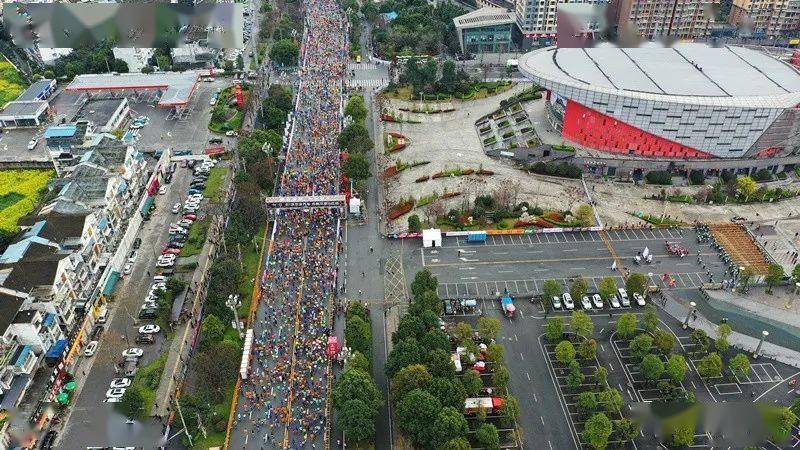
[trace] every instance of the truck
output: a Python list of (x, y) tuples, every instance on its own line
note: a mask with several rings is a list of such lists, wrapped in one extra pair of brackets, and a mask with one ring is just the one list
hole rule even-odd
[(469, 243), (485, 243), (487, 239), (487, 234), (484, 230), (484, 232), (476, 232), (468, 234), (467, 237), (466, 242)]
[(484, 410), (487, 414), (498, 413), (503, 405), (503, 399), (500, 397), (478, 397), (474, 398), (465, 398), (465, 414), (475, 414), (480, 410)]

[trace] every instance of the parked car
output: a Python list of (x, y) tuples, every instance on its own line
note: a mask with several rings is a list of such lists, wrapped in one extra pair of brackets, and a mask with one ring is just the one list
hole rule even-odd
[(166, 186), (161, 186), (159, 189), (158, 193), (159, 195), (163, 195), (166, 194), (167, 188)]
[(125, 358), (132, 357), (138, 357), (136, 358), (143, 356), (143, 351), (141, 348), (137, 348), (133, 347), (135, 348), (129, 348), (122, 352), (122, 356)]
[(124, 265), (123, 269), (123, 273), (124, 275), (128, 275), (131, 274), (133, 267), (133, 263), (129, 262), (128, 262)]
[(581, 304), (583, 308), (583, 309), (587, 310), (592, 309), (592, 305), (590, 300), (588, 296), (583, 296), (581, 299)]
[(106, 397), (111, 398), (121, 398), (124, 394), (126, 390), (125, 388), (110, 388), (106, 393)]
[(197, 218), (196, 214), (184, 214), (182, 217), (183, 219), (195, 221)]
[(133, 377), (135, 374), (137, 370), (137, 366), (138, 362), (135, 360), (129, 360), (125, 361), (123, 373), (125, 377)]
[(180, 254), (181, 250), (178, 248), (172, 248), (168, 247), (163, 250), (162, 249), (162, 254), (171, 254), (176, 255)]
[(133, 248), (135, 249), (139, 249), (141, 245), (141, 238), (138, 238), (138, 237), (134, 240), (133, 244)]
[(185, 219), (178, 222), (178, 225), (183, 227), (188, 228), (192, 225), (193, 221), (187, 220)]
[(136, 339), (135, 342), (138, 344), (154, 344), (155, 342), (155, 338), (153, 334), (139, 334)]
[(226, 132), (226, 136), (231, 137), (235, 137), (239, 134), (232, 130), (230, 130)]
[(209, 143), (214, 144), (220, 144), (223, 142), (222, 138), (216, 137), (212, 137), (214, 138), (209, 139)]
[(113, 378), (110, 384), (111, 389), (112, 388), (126, 388), (130, 386), (131, 382), (131, 380), (127, 378)]
[(29, 150), (33, 150), (36, 146), (38, 143), (38, 138), (32, 138), (34, 139), (30, 140), (27, 146), (28, 151)]
[(615, 295), (613, 295), (609, 298), (609, 302), (610, 302), (612, 307), (615, 308), (619, 308), (622, 306), (621, 305), (619, 301)]
[(624, 288), (619, 288), (617, 292), (617, 295), (621, 304), (626, 307), (630, 306), (630, 301), (627, 293)]
[[(151, 308), (147, 305), (143, 306), (138, 315), (138, 318), (144, 320), (157, 318), (157, 309)], [(141, 343), (137, 338), (136, 343)]]
[(176, 214), (180, 212), (182, 204), (180, 203), (175, 203), (172, 208), (172, 213)]
[(160, 327), (158, 325), (152, 324), (147, 324), (149, 325), (144, 325), (138, 328), (139, 333), (148, 334), (153, 333), (157, 333), (160, 331)]
[(633, 297), (638, 306), (645, 306), (646, 302), (645, 303), (645, 298), (640, 294), (637, 292), (635, 293), (633, 293)]
[(176, 249), (180, 249), (184, 247), (184, 243), (179, 241), (172, 241), (167, 244), (167, 248)]
[(598, 293), (594, 294), (593, 293), (592, 300), (595, 307), (595, 308), (602, 309), (603, 307), (603, 303), (602, 298)]
[(562, 296), (563, 301), (564, 305), (567, 310), (573, 310), (575, 306), (570, 294), (565, 292)]
[(98, 341), (91, 341), (86, 347), (83, 352), (84, 356), (89, 357), (93, 356), (95, 353), (98, 347), (99, 343)]
[(562, 307), (560, 299), (558, 296), (553, 296), (551, 299), (552, 307), (555, 309), (561, 309)]
[(57, 436), (58, 432), (54, 430), (51, 430), (47, 432), (42, 440), (40, 448), (43, 450), (48, 450), (52, 449)]
[(91, 338), (93, 340), (99, 340), (100, 337), (104, 331), (104, 326), (102, 325), (97, 325), (94, 329), (92, 333)]
[(157, 268), (169, 268), (175, 265), (175, 260), (166, 260), (164, 261), (158, 261), (156, 265)]
[(130, 263), (134, 263), (136, 259), (138, 254), (136, 250), (133, 250), (130, 254), (128, 260)]

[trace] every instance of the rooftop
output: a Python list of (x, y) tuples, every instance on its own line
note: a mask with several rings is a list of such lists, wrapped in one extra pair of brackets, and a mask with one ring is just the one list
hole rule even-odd
[(674, 100), (686, 101), (688, 96), (691, 103), (732, 104), (743, 97), (760, 98), (762, 102), (740, 101), (741, 106), (792, 107), (800, 101), (800, 72), (791, 66), (758, 51), (735, 46), (711, 47), (704, 44), (678, 44), (672, 47), (619, 48), (608, 46), (589, 48), (547, 48), (528, 53), (520, 59), (520, 69), (532, 77), (592, 90), (653, 100), (668, 100), (663, 96), (682, 97)]
[(66, 91), (85, 91), (162, 89), (164, 91), (157, 105), (164, 107), (187, 104), (193, 93), (199, 78), (198, 73), (193, 71), (184, 72), (168, 72), (147, 74), (137, 73), (113, 74), (93, 74), (79, 75), (67, 86)]
[(52, 79), (42, 79), (35, 82), (24, 91), (16, 100), (19, 101), (31, 101), (38, 100), (41, 93), (50, 88), (53, 81)]
[(44, 138), (52, 138), (59, 137), (57, 138), (67, 137), (71, 137), (75, 135), (77, 131), (77, 127), (74, 125), (63, 125), (59, 126), (52, 126), (47, 128), (44, 133)]
[(19, 116), (34, 116), (39, 114), (47, 108), (48, 104), (46, 101), (38, 100), (33, 101), (14, 101), (7, 103), (6, 107), (0, 113), (0, 119), (8, 117)]
[(485, 7), (454, 18), (453, 21), (457, 28), (471, 28), (504, 24), (512, 23), (516, 20), (514, 14), (502, 8), (489, 7)]
[(87, 102), (82, 108), (78, 114), (78, 118), (83, 118), (92, 121), (96, 126), (103, 127), (111, 120), (121, 103), (125, 101), (122, 97), (117, 99), (100, 99)]
[(0, 292), (0, 334), (4, 333), (15, 317), (25, 300), (25, 298)]

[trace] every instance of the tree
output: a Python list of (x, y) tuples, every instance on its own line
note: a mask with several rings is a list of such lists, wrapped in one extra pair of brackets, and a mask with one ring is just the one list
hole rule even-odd
[(545, 300), (549, 302), (553, 297), (560, 297), (562, 292), (560, 284), (555, 280), (551, 279), (544, 282), (542, 288), (542, 292)]
[(737, 179), (736, 184), (737, 189), (742, 196), (744, 196), (744, 201), (747, 202), (749, 198), (755, 191), (757, 187), (755, 180), (749, 176), (745, 176)]
[(675, 344), (676, 340), (673, 334), (664, 330), (657, 328), (653, 335), (653, 342), (659, 352), (664, 355), (670, 354)]
[[(464, 437), (469, 430), (468, 424), (461, 410), (451, 407), (446, 406), (440, 411), (432, 425), (430, 431), (431, 438), (430, 441), (431, 448), (439, 448), (451, 440)], [(463, 410), (463, 402), (461, 407)]]
[(345, 337), (346, 345), (351, 348), (360, 352), (369, 358), (372, 350), (372, 337), (370, 325), (358, 316), (350, 317), (346, 322), (345, 331)]
[(605, 411), (611, 413), (620, 411), (622, 407), (623, 402), (622, 397), (619, 391), (615, 388), (609, 388), (604, 390), (597, 394), (598, 400), (598, 404), (602, 406)]
[(208, 314), (203, 319), (201, 327), (201, 338), (199, 346), (201, 351), (208, 349), (211, 346), (223, 340), (225, 329), (225, 325), (213, 314)]
[(594, 225), (594, 220), (592, 207), (587, 204), (582, 204), (578, 206), (575, 214), (575, 218), (578, 223), (583, 227), (588, 227)]
[(364, 2), (360, 9), (361, 13), (368, 22), (374, 22), (378, 15), (379, 11), (377, 5), (373, 2)]
[(792, 272), (792, 281), (796, 283), (800, 281), (800, 264), (796, 264)]
[(504, 349), (502, 345), (494, 343), (487, 345), (486, 356), (486, 360), (491, 363), (503, 363), (504, 359)]
[(500, 328), (500, 322), (497, 318), (489, 317), (479, 317), (477, 324), (478, 331), (480, 335), (483, 339), (490, 340), (494, 340)]
[(369, 135), (368, 131), (364, 125), (360, 123), (354, 122), (345, 127), (339, 135), (337, 139), (338, 146), (342, 150), (355, 153), (366, 153), (374, 147), (374, 144)]
[(455, 366), (452, 361), (449, 352), (441, 349), (436, 349), (428, 353), (426, 360), (426, 366), (430, 374), (435, 377), (440, 377), (451, 378), (455, 377)]
[(717, 338), (715, 341), (715, 347), (718, 352), (723, 353), (727, 351), (730, 346), (728, 338), (732, 331), (731, 327), (725, 323), (721, 323), (717, 328)]
[(397, 402), (410, 392), (416, 389), (425, 389), (433, 378), (430, 374), (425, 366), (421, 364), (414, 364), (401, 368), (392, 378), (390, 382), (390, 395), (393, 402)]
[(596, 357), (597, 343), (594, 339), (586, 339), (579, 344), (578, 353), (581, 358), (585, 360), (592, 360)]
[(480, 391), (483, 387), (483, 383), (479, 374), (472, 370), (467, 370), (462, 377), (461, 381), (464, 386), (467, 396), (472, 397), (476, 396)]
[(699, 375), (706, 379), (717, 377), (721, 376), (723, 365), (721, 357), (713, 351), (701, 359), (698, 363), (696, 367)]
[(645, 312), (642, 318), (641, 326), (645, 330), (650, 333), (654, 333), (658, 327), (658, 316), (657, 311), (655, 306), (649, 303), (645, 308)]
[(160, 68), (158, 69), (163, 70), (165, 71), (169, 69), (171, 65), (171, 61), (170, 61), (169, 57), (161, 55), (160, 55), (156, 57), (156, 65)]
[(500, 450), (500, 441), (499, 434), (495, 426), (484, 422), (476, 431), (475, 436), (476, 441), (480, 447), (482, 447), (488, 450)]
[(508, 395), (503, 398), (504, 400), (499, 412), (502, 417), (500, 419), (501, 424), (505, 427), (511, 427), (519, 420), (520, 412), (520, 407), (518, 399), (512, 395)]
[(619, 318), (616, 325), (616, 332), (618, 336), (622, 339), (626, 339), (632, 336), (635, 332), (637, 325), (637, 316), (632, 313), (623, 313)]
[(692, 343), (696, 353), (705, 353), (708, 348), (708, 337), (704, 330), (700, 329), (696, 329), (690, 334), (690, 339)]
[(729, 360), (729, 368), (733, 375), (739, 378), (745, 378), (748, 376), (750, 369), (750, 363), (749, 359), (747, 355), (743, 353), (739, 353)]
[(368, 407), (373, 410), (378, 410), (383, 404), (383, 396), (369, 373), (360, 370), (351, 368), (343, 372), (336, 381), (332, 390), (331, 398), (333, 406), (339, 410), (343, 409), (346, 402), (356, 399), (361, 401)]
[(136, 384), (131, 384), (125, 391), (120, 401), (115, 404), (120, 413), (132, 419), (145, 417), (149, 411), (145, 411), (145, 398), (141, 387)]
[[(471, 341), (474, 332), (472, 328), (468, 323), (464, 322), (459, 322), (455, 327), (453, 333), (453, 337), (456, 339), (457, 343), (462, 344), (466, 341)], [(412, 291), (413, 289), (413, 282), (412, 284)]]
[(344, 403), (338, 411), (338, 425), (342, 430), (348, 441), (354, 441), (356, 442), (369, 440), (373, 438), (375, 434), (375, 421), (377, 410), (371, 408), (362, 401), (358, 399), (353, 399)]
[(492, 377), (492, 382), (493, 386), (499, 389), (506, 389), (510, 379), (510, 375), (508, 369), (502, 365), (498, 365), (494, 370)]
[(605, 449), (607, 445), (609, 436), (611, 435), (613, 428), (612, 422), (603, 412), (592, 415), (584, 425), (583, 439), (597, 450)]
[(571, 315), (571, 328), (577, 335), (588, 339), (593, 335), (594, 327), (591, 317), (583, 311), (574, 311)]
[(665, 371), (667, 375), (673, 383), (677, 385), (683, 381), (687, 368), (685, 359), (683, 356), (676, 354), (671, 354), (666, 364)]
[(584, 296), (585, 296), (588, 290), (588, 284), (586, 280), (582, 277), (578, 275), (573, 282), (570, 288), (570, 294), (577, 303)]
[(385, 371), (387, 375), (391, 377), (402, 368), (409, 365), (422, 363), (426, 352), (416, 339), (412, 338), (406, 338), (395, 344), (387, 359), (385, 366)]
[(563, 340), (557, 345), (555, 349), (555, 353), (557, 361), (564, 365), (568, 365), (574, 359), (575, 355), (575, 350), (573, 344), (567, 340)]
[(392, 335), (392, 342), (395, 344), (400, 341), (409, 337), (419, 339), (423, 336), (426, 331), (425, 326), (419, 316), (407, 314), (402, 316), (398, 324), (397, 330)]
[(351, 355), (347, 360), (346, 369), (352, 368), (360, 370), (369, 373), (371, 370), (370, 362), (362, 353), (357, 351), (353, 351)]
[(573, 359), (569, 364), (569, 371), (566, 380), (567, 386), (572, 389), (576, 389), (582, 384), (584, 380), (584, 376), (581, 370), (580, 363), (579, 365), (578, 361)]
[(649, 354), (645, 356), (640, 364), (640, 369), (644, 378), (649, 382), (655, 382), (660, 378), (664, 371), (664, 365), (659, 356), (653, 354)]
[[(432, 274), (428, 268), (424, 268), (416, 273), (414, 279), (411, 284), (411, 290), (413, 298), (419, 297), (426, 291), (436, 291), (438, 287), (438, 279)], [(471, 338), (471, 331), (469, 336)]]
[(435, 290), (427, 290), (420, 296), (415, 298), (411, 308), (408, 309), (411, 314), (419, 315), (421, 317), (425, 316), (426, 311), (433, 314), (437, 318), (437, 322), (434, 325), (438, 327), (438, 316), (442, 313), (443, 307), (443, 302), (438, 296)]
[(644, 358), (644, 356), (650, 353), (650, 350), (653, 344), (653, 340), (651, 336), (643, 333), (635, 337), (630, 343), (629, 348), (632, 354), (639, 359)]
[(457, 438), (449, 441), (444, 444), (439, 450), (471, 450), (472, 446), (466, 438), (460, 437), (462, 438)]
[(282, 66), (296, 66), (297, 64), (299, 53), (299, 47), (295, 42), (289, 39), (281, 39), (274, 43), (269, 53), (269, 58), (276, 63)]
[(451, 350), (450, 340), (444, 332), (438, 329), (432, 329), (427, 331), (420, 341), (421, 345), (428, 351), (432, 351), (435, 349), (441, 349), (447, 351)]
[(243, 70), (244, 66), (244, 63), (243, 58), (241, 54), (238, 54), (236, 60), (236, 68), (239, 70)]
[(649, 171), (645, 176), (646, 180), (649, 184), (662, 185), (672, 185), (672, 174), (667, 171)]
[(700, 170), (692, 170), (689, 175), (689, 177), (691, 184), (696, 185), (700, 185), (704, 183), (705, 177), (702, 171)]
[(595, 368), (593, 376), (595, 382), (595, 386), (607, 386), (608, 371), (605, 367), (599, 366)]
[(412, 233), (417, 233), (422, 231), (421, 221), (417, 214), (414, 214), (408, 217), (408, 231)]
[(578, 398), (577, 407), (580, 412), (584, 414), (588, 413), (593, 412), (597, 409), (597, 398), (595, 393), (591, 391), (584, 391), (579, 394)]
[(607, 301), (617, 293), (617, 287), (615, 279), (611, 277), (603, 278), (598, 286), (599, 293), (603, 299)]
[(213, 402), (219, 402), (223, 400), (229, 384), (241, 362), (241, 351), (237, 344), (224, 340), (211, 346), (207, 351), (201, 352), (194, 357), (196, 384), (199, 390), (205, 393), (207, 399)]
[(141, 73), (148, 74), (153, 73), (154, 71), (153, 67), (149, 66), (145, 66), (141, 68)]
[(784, 443), (791, 434), (792, 428), (797, 422), (798, 418), (790, 408), (786, 407), (777, 407), (769, 405), (762, 405), (759, 409), (770, 440), (779, 443)]
[(616, 436), (616, 438), (623, 442), (631, 441), (639, 435), (640, 428), (638, 422), (624, 418), (613, 421), (613, 432)]
[(457, 378), (444, 378), (438, 377), (431, 380), (424, 389), (436, 397), (444, 407), (451, 407), (464, 410), (464, 402), (467, 397), (465, 389), (462, 383)]
[(261, 189), (267, 192), (272, 192), (274, 185), (278, 168), (278, 165), (276, 159), (272, 157), (264, 157), (247, 167), (247, 173), (258, 185)]
[(695, 428), (693, 422), (684, 421), (684, 422), (675, 427), (672, 432), (671, 439), (672, 444), (677, 447), (690, 446), (694, 444)]
[(366, 157), (361, 153), (355, 152), (357, 153), (350, 153), (342, 165), (342, 171), (350, 178), (356, 181), (365, 180), (371, 177), (370, 165)]
[(344, 114), (348, 116), (352, 117), (353, 121), (360, 123), (363, 123), (368, 113), (368, 111), (365, 105), (364, 98), (360, 95), (351, 95), (345, 107)]
[(778, 283), (784, 279), (785, 275), (784, 271), (781, 265), (775, 264), (770, 264), (768, 267), (768, 272), (765, 278), (765, 282), (767, 283), (766, 293), (772, 293), (772, 288)]
[(397, 416), (398, 424), (402, 430), (414, 436), (415, 442), (424, 443), (426, 437), (425, 432), (436, 419), (442, 409), (441, 405), (438, 399), (426, 391), (421, 389), (415, 389), (409, 393), (398, 402), (395, 409)]
[(647, 291), (648, 278), (644, 275), (640, 273), (631, 273), (628, 277), (626, 281), (626, 290), (631, 296), (634, 292), (644, 296)]
[(550, 317), (546, 323), (545, 332), (547, 340), (552, 341), (556, 341), (562, 338), (564, 331), (565, 326), (563, 318), (559, 317)]

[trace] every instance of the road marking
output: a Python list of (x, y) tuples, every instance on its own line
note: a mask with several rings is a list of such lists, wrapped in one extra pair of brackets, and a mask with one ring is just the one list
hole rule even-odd
[(515, 271), (511, 270), (498, 270), (498, 273), (512, 273)]
[(518, 341), (518, 338), (516, 334), (514, 334), (515, 341), (519, 342)]
[(585, 270), (587, 269), (582, 267), (578, 267), (576, 268), (571, 268), (568, 270), (576, 270), (574, 271), (581, 270)]
[[(601, 346), (601, 350), (604, 351), (605, 351), (604, 348), (603, 344), (599, 345)], [(602, 331), (601, 332), (602, 334)]]
[(520, 356), (522, 360), (524, 360), (524, 356), (521, 352), (520, 355)]
[(564, 249), (563, 252), (574, 252), (578, 251), (578, 249)]
[(534, 269), (534, 272), (545, 272), (549, 271), (549, 269)]
[(534, 398), (534, 401), (537, 402), (538, 402), (538, 397), (537, 399), (536, 393), (533, 394)]
[(610, 361), (608, 364), (610, 369), (612, 370), (610, 371), (614, 371), (613, 365)]
[[(529, 382), (530, 380), (531, 382), (531, 380), (530, 376), (528, 372), (526, 372), (526, 376)], [(534, 396), (535, 398), (535, 393)]]
[(459, 270), (473, 270), (476, 268), (474, 267), (459, 267)]
[(691, 383), (694, 389), (697, 390), (697, 388), (693, 380), (691, 380)]
[[(606, 328), (602, 328), (599, 333), (602, 334), (605, 329)], [(602, 343), (601, 346), (602, 348)]]
[(543, 426), (545, 425), (544, 421), (543, 416), (540, 415), (540, 419)]

